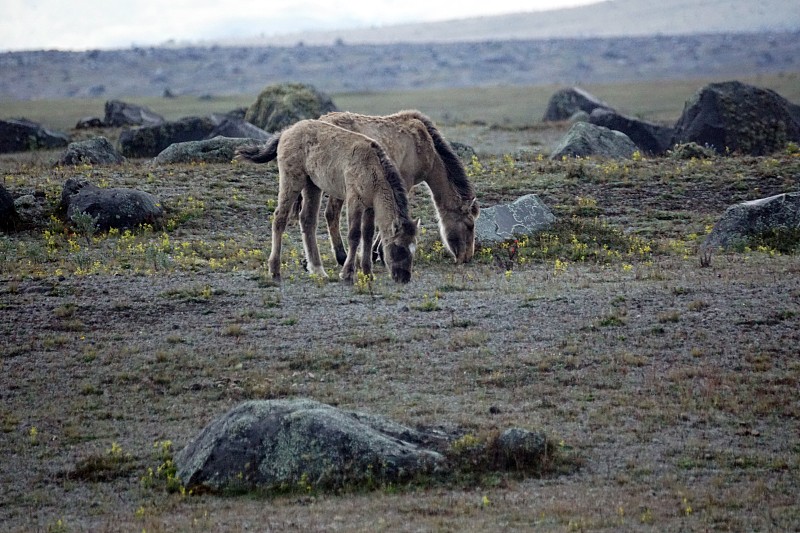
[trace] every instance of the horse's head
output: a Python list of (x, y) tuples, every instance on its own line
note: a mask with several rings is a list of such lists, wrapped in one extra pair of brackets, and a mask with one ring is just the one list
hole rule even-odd
[(384, 249), (384, 259), (394, 281), (400, 283), (407, 283), (411, 280), (413, 260), (416, 247), (416, 241), (417, 223), (410, 220), (403, 220), (401, 221), (395, 221), (392, 225), (392, 235), (384, 239), (383, 245)]
[(469, 203), (452, 210), (440, 212), (440, 231), (443, 241), (447, 248), (454, 257), (457, 264), (469, 262), (474, 254), (475, 228), (475, 221), (479, 215), (480, 210), (476, 198)]

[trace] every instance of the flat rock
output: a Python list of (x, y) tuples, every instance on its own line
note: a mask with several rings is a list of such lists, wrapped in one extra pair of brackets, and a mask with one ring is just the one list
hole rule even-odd
[(800, 232), (800, 192), (793, 192), (741, 203), (729, 207), (715, 225), (703, 244), (703, 248), (707, 250), (717, 248), (732, 248), (749, 245), (751, 239), (782, 231)]
[(234, 159), (236, 147), (254, 143), (254, 139), (244, 138), (231, 138), (219, 136), (212, 139), (196, 141), (190, 141), (172, 144), (156, 156), (153, 161), (154, 164), (167, 164), (196, 162), (215, 163), (229, 163)]
[(504, 204), (482, 208), (480, 216), (476, 221), (476, 242), (481, 243), (491, 243), (502, 242), (519, 236), (530, 235), (549, 228), (555, 222), (556, 218), (547, 206), (546, 207), (534, 193), (519, 198), (510, 204)]
[(635, 143), (624, 133), (586, 122), (579, 122), (574, 124), (561, 140), (551, 153), (550, 158), (556, 160), (565, 157), (588, 157), (592, 156), (613, 159), (626, 159), (631, 158), (634, 152), (638, 149)]

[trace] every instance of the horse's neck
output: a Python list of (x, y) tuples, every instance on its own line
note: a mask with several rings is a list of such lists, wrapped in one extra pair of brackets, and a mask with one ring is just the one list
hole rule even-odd
[(461, 205), (462, 200), (458, 192), (450, 181), (445, 168), (441, 161), (437, 161), (429, 173), (427, 173), (424, 180), (427, 184), (431, 192), (435, 204), (438, 209), (452, 210), (457, 208)]

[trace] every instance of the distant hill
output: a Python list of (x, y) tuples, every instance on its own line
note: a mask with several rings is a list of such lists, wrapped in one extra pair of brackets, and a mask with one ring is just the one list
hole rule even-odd
[(248, 38), (220, 44), (251, 45), (292, 45), (302, 42), (307, 45), (325, 45), (343, 41), (349, 44), (365, 44), (451, 42), (471, 42), (492, 40), (651, 36), (720, 33), (753, 33), (795, 31), (800, 30), (800, 2), (796, 0), (607, 0), (599, 3), (575, 8), (472, 18), (460, 18), (455, 8), (452, 21), (400, 25)]

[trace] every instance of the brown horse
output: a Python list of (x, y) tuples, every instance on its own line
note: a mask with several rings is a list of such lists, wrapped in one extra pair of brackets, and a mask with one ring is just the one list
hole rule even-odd
[[(349, 250), (340, 275), (343, 280), (352, 282), (354, 277), (356, 253), (363, 234), (366, 253), (362, 253), (362, 268), (366, 274), (371, 274), (371, 259), (368, 252), (374, 232), (374, 221), (384, 238), (383, 249), (393, 280), (403, 283), (410, 282), (417, 225), (409, 219), (406, 192), (399, 173), (380, 145), (366, 136), (317, 120), (303, 120), (270, 138), (265, 145), (242, 147), (237, 150), (237, 159), (245, 159), (258, 163), (264, 163), (277, 158), (279, 173), (278, 203), (272, 223), (272, 248), (268, 263), (271, 276), (280, 278), (280, 265), (281, 241), (293, 204), (302, 195), (300, 219), (308, 271), (326, 277), (316, 240), (317, 222), (322, 191), (347, 204)], [(368, 209), (371, 214), (363, 216)]]
[[(474, 254), (475, 219), (479, 216), (479, 208), (474, 189), (467, 177), (463, 164), (431, 120), (419, 111), (409, 110), (385, 116), (373, 116), (344, 112), (334, 112), (321, 116), (320, 120), (353, 131), (361, 133), (379, 142), (400, 171), (405, 189), (410, 191), (413, 186), (425, 181), (431, 193), (437, 212), (442, 241), (458, 263), (470, 261)], [(325, 213), (331, 243), (338, 262), (342, 263), (346, 257), (339, 230), (339, 217), (342, 207), (342, 201), (330, 197)]]

